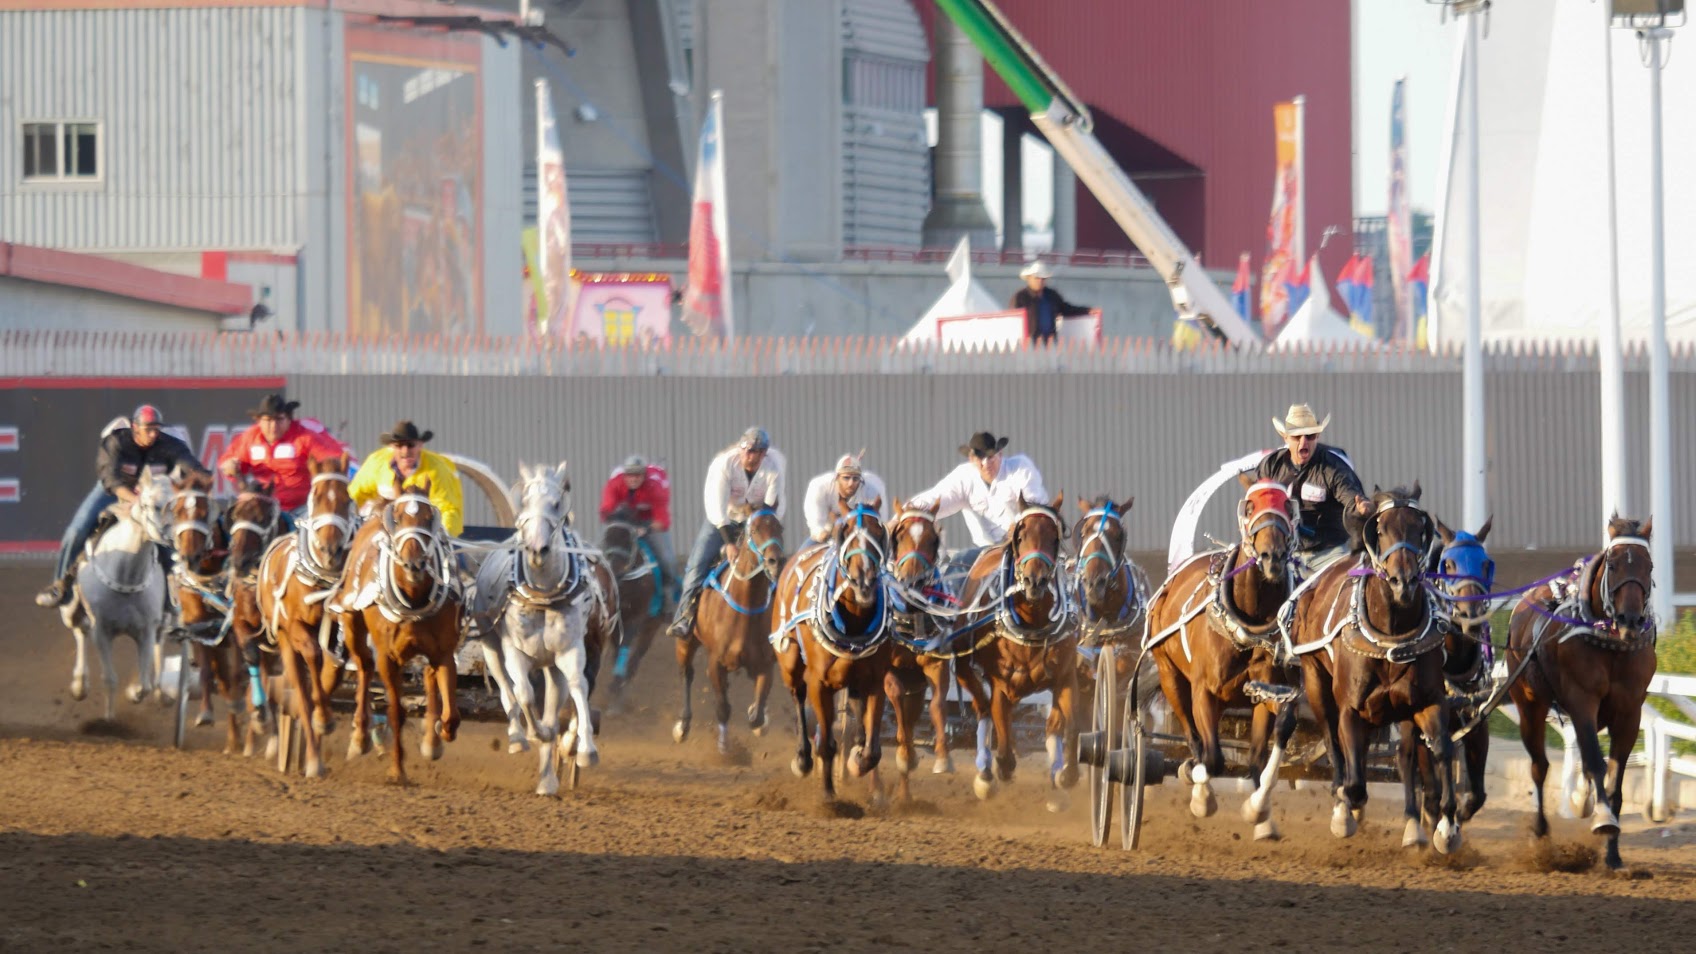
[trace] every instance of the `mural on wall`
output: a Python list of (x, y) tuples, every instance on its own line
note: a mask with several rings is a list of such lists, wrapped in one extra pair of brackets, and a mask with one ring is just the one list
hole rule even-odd
[(592, 344), (648, 347), (669, 341), (672, 310), (672, 288), (669, 275), (618, 273), (594, 274), (573, 270), (572, 276), (577, 292), (571, 324), (554, 332), (555, 337), (567, 338), (579, 345)]
[(362, 335), (475, 333), (482, 330), (482, 139), (479, 41), (460, 37), (421, 37), (380, 29), (349, 27), (347, 36), (349, 242), (348, 246), (349, 332)]

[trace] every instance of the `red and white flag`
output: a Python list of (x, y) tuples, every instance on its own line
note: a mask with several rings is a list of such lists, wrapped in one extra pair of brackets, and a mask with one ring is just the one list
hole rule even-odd
[(693, 194), (688, 263), (688, 286), (683, 299), (682, 319), (698, 336), (722, 338), (727, 343), (734, 339), (734, 327), (722, 127), (722, 92), (715, 90), (701, 130), (698, 159)]

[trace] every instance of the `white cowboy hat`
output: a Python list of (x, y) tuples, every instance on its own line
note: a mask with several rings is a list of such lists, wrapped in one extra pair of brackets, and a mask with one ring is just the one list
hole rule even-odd
[(1331, 418), (1328, 414), (1323, 421), (1319, 420), (1307, 404), (1292, 404), (1288, 410), (1284, 420), (1273, 419), (1274, 428), (1281, 436), (1286, 437), (1320, 434), (1328, 425)]
[(845, 454), (836, 462), (835, 475), (862, 475), (863, 471), (862, 459), (864, 451), (859, 454)]
[(1045, 263), (1040, 261), (1033, 261), (1025, 266), (1020, 273), (1020, 278), (1036, 277), (1047, 279), (1053, 277), (1053, 273), (1049, 266)]

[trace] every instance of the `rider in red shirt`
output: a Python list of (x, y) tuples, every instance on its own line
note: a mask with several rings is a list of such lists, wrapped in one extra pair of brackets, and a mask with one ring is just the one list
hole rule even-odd
[(233, 479), (243, 475), (274, 484), (273, 493), (283, 512), (294, 513), (305, 506), (311, 489), (311, 474), (306, 463), (311, 459), (331, 459), (344, 456), (345, 448), (325, 431), (310, 429), (294, 419), (293, 413), (299, 402), (285, 400), (281, 394), (270, 394), (249, 414), (256, 422), (232, 441), (219, 460), (219, 470)]
[(600, 520), (605, 523), (619, 507), (627, 508), (649, 528), (646, 537), (661, 567), (667, 610), (675, 603), (677, 583), (681, 582), (675, 569), (675, 560), (669, 533), (671, 523), (669, 478), (663, 466), (649, 463), (639, 455), (631, 455), (609, 478), (603, 488), (599, 509)]

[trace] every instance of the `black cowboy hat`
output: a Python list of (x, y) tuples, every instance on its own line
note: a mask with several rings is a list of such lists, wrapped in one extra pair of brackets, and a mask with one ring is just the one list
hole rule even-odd
[(286, 400), (282, 393), (273, 393), (265, 396), (257, 406), (248, 412), (250, 416), (256, 419), (263, 416), (287, 416), (292, 417), (295, 410), (301, 402)]
[(390, 431), (379, 435), (379, 440), (382, 444), (387, 445), (406, 442), (427, 443), (433, 438), (433, 431), (426, 430), (421, 433), (413, 422), (406, 420), (397, 422)]
[(976, 432), (967, 443), (960, 446), (959, 451), (964, 456), (987, 457), (994, 453), (1001, 451), (1008, 443), (1009, 439), (1005, 437), (997, 438), (989, 432)]

